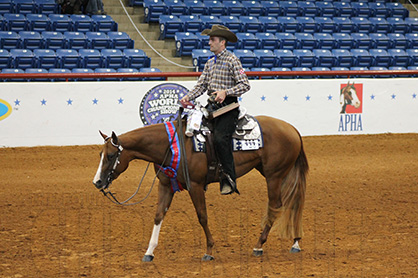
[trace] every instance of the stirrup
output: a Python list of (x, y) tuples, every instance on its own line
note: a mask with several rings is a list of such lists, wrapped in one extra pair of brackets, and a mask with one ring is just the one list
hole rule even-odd
[(240, 193), (237, 188), (236, 184), (228, 174), (224, 173), (222, 173), (223, 176), (220, 182), (221, 190), (221, 194), (224, 195), (228, 195), (234, 193), (234, 192), (240, 195)]

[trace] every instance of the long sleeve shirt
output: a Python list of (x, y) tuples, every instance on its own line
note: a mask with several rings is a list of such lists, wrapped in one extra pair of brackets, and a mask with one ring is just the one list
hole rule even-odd
[(239, 97), (250, 89), (250, 84), (239, 59), (228, 50), (224, 49), (221, 53), (210, 58), (206, 63), (204, 69), (195, 86), (188, 94), (189, 98), (192, 100), (200, 96), (208, 90), (208, 95), (214, 91), (225, 90), (227, 96)]

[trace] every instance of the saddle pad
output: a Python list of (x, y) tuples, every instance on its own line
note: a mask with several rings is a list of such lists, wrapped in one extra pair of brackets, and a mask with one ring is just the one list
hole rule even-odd
[[(254, 117), (249, 115), (246, 115), (240, 119), (239, 119), (236, 130), (233, 135), (232, 141), (233, 151), (237, 151), (256, 150), (263, 147), (264, 145), (261, 128), (258, 122)], [(193, 136), (193, 144), (195, 152), (206, 152), (206, 138), (204, 135), (205, 133), (210, 132), (208, 126), (202, 126), (199, 132)]]

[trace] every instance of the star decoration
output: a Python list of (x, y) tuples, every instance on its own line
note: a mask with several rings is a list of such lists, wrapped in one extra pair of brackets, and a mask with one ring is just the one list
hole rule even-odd
[(412, 96), (413, 99), (416, 99), (417, 98), (417, 94), (415, 92)]
[(328, 95), (328, 100), (332, 100), (333, 96), (332, 98), (332, 95)]
[(306, 98), (306, 101), (310, 101), (311, 97), (312, 96), (307, 95), (305, 98)]
[(373, 95), (370, 96), (371, 100), (375, 100), (375, 95), (371, 94)]
[(397, 97), (395, 96), (397, 95), (393, 94), (391, 96), (392, 99), (395, 99)]
[(73, 104), (73, 100), (71, 99), (69, 99), (65, 102), (67, 102), (67, 105), (72, 105)]
[(17, 99), (14, 101), (15, 105), (16, 106), (20, 106), (20, 103), (21, 101)]
[(243, 99), (242, 97), (238, 97), (238, 99), (241, 103)]
[(283, 97), (284, 101), (288, 101), (288, 98), (290, 98), (286, 95)]
[(98, 100), (96, 98), (92, 100), (93, 104), (93, 105), (97, 105), (98, 104)]
[(125, 99), (120, 98), (119, 100), (118, 98), (118, 103), (121, 104), (123, 104), (124, 100)]
[(41, 100), (41, 105), (46, 105), (47, 101), (44, 99)]
[(266, 99), (267, 98), (263, 95), (261, 98), (261, 101), (265, 101)]

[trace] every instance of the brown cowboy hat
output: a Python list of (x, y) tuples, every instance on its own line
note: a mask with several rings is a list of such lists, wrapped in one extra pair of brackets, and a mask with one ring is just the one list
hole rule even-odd
[(215, 25), (217, 24), (213, 25), (211, 29), (206, 29), (201, 32), (201, 35), (215, 36), (219, 37), (223, 37), (229, 41), (233, 43), (237, 42), (238, 39), (237, 38), (235, 34), (226, 27), (222, 25)]

